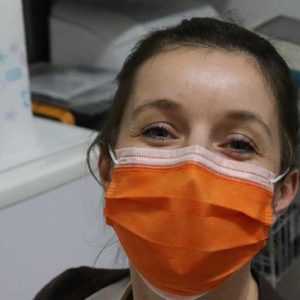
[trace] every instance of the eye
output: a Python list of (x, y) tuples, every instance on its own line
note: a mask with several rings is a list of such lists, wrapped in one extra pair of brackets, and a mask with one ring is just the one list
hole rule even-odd
[(158, 140), (175, 139), (177, 138), (175, 134), (172, 131), (171, 126), (166, 123), (160, 123), (158, 124), (153, 124), (148, 126), (143, 129), (142, 134), (146, 138)]
[(244, 136), (239, 134), (234, 136), (229, 137), (227, 141), (221, 145), (222, 148), (226, 150), (229, 154), (232, 153), (233, 155), (246, 156), (253, 155), (258, 153), (256, 145), (248, 138)]
[(228, 145), (230, 148), (240, 152), (243, 153), (255, 152), (255, 150), (251, 145), (251, 144), (245, 141), (241, 140), (232, 140)]

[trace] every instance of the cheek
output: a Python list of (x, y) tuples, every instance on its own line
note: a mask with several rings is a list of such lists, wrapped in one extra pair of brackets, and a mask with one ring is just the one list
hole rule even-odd
[(280, 173), (281, 161), (281, 155), (280, 144), (273, 144), (272, 146), (271, 144), (265, 156), (261, 158), (261, 165), (271, 171), (276, 175), (277, 175)]
[(127, 134), (129, 124), (126, 123), (126, 120), (123, 120), (120, 125), (120, 127), (118, 135), (116, 142), (115, 148), (122, 148), (127, 146), (129, 141), (129, 137), (128, 132)]
[(136, 139), (131, 136), (132, 134), (130, 128), (131, 125), (130, 122), (129, 118), (126, 116), (125, 115), (123, 119), (121, 122), (119, 131), (118, 136), (116, 142), (116, 148), (121, 148), (126, 147), (135, 146), (136, 142), (135, 141)]
[(277, 132), (277, 135), (275, 135), (275, 140), (274, 145), (272, 148), (271, 153), (273, 160), (273, 168), (275, 173), (278, 174), (280, 173), (281, 169), (281, 164), (283, 157), (284, 153), (282, 151), (282, 145), (284, 149), (284, 145), (282, 143), (281, 138), (279, 134), (279, 129)]
[(120, 122), (119, 130), (116, 142), (115, 148), (120, 148), (128, 146), (128, 144), (130, 140), (129, 128), (130, 126), (131, 105), (131, 101), (127, 101), (129, 102), (125, 105), (127, 106), (124, 112)]
[(116, 146), (117, 150), (119, 148), (121, 148), (129, 146), (128, 143), (129, 145), (129, 140), (124, 133), (124, 129), (120, 129), (120, 131), (117, 139)]
[[(273, 140), (268, 146), (266, 157), (268, 157), (268, 168), (277, 175), (278, 174), (279, 174), (281, 170), (282, 152), (282, 137), (280, 131), (279, 122), (278, 117), (274, 117), (270, 122), (270, 127)], [(272, 115), (273, 115), (277, 116), (278, 114), (276, 110), (275, 109)]]

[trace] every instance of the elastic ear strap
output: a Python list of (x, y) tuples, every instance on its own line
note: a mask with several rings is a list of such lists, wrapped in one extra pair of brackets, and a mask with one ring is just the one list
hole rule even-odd
[(272, 182), (273, 184), (278, 182), (288, 174), (290, 170), (290, 167), (288, 168), (280, 175), (279, 175), (276, 177), (270, 180), (271, 184)]
[(118, 164), (119, 163), (110, 145), (108, 145), (108, 150), (111, 158), (114, 164)]

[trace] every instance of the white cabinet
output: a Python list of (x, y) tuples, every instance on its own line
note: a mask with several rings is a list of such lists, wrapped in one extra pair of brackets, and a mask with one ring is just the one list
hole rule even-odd
[(44, 153), (40, 153), (34, 160), (14, 167), (8, 171), (0, 173), (0, 290), (0, 299), (15, 300), (31, 300), (36, 292), (51, 279), (67, 268), (83, 265), (92, 266), (95, 258), (104, 245), (111, 232), (108, 228), (106, 232), (102, 231), (104, 222), (102, 211), (103, 196), (101, 188), (89, 173), (85, 161), (85, 152), (92, 139), (93, 132), (86, 130), (57, 123), (34, 118), (35, 128), (39, 133), (39, 144), (44, 149)]

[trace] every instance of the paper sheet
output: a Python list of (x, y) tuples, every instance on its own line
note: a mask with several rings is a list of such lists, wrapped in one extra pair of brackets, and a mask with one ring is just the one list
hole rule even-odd
[(27, 61), (26, 57), (24, 35), (21, 1), (0, 1), (0, 101), (0, 135), (1, 139), (0, 148), (0, 172), (6, 168), (10, 167), (19, 161), (24, 161), (32, 152), (32, 148), (35, 148), (35, 139), (32, 127), (32, 120), (31, 105), (29, 89)]

